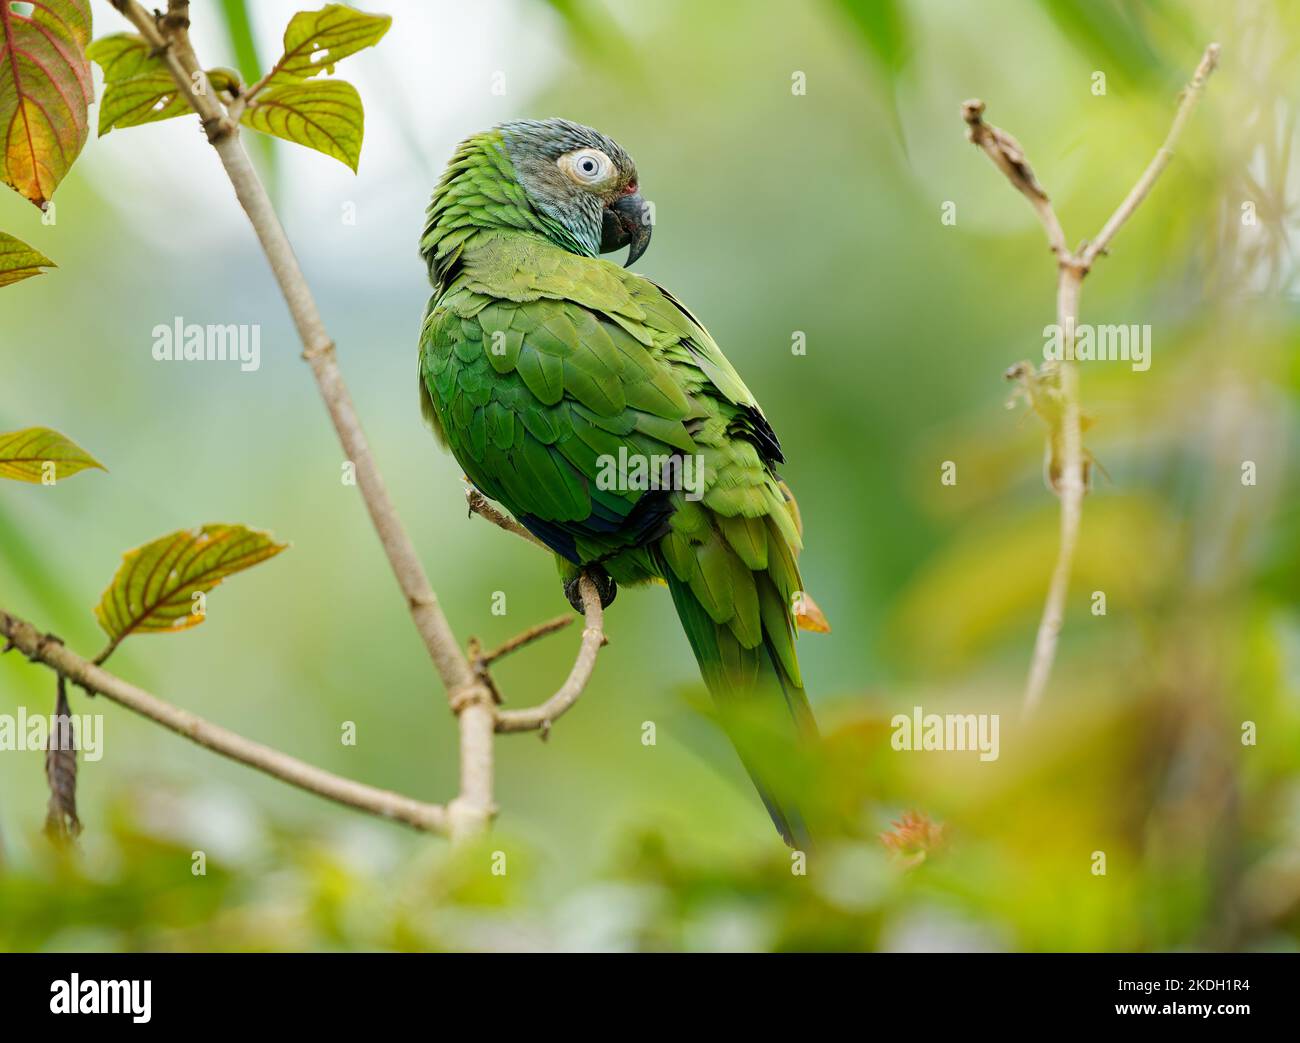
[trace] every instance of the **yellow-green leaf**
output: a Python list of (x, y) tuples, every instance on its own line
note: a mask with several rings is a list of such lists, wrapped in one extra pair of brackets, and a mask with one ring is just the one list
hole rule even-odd
[(150, 46), (140, 36), (122, 33), (95, 40), (86, 51), (87, 56), (101, 66), (105, 82), (105, 88), (100, 104), (97, 133), (102, 137), (112, 129), (137, 125), (182, 115), (189, 107), (162, 59), (151, 54)]
[(88, 133), (88, 105), (93, 99), (92, 78), (83, 51), (91, 36), (91, 14), (88, 0), (41, 0), (33, 5), (19, 5), (7, 0), (0, 0), (0, 177), (23, 196), (43, 208), (83, 147)]
[(312, 148), (342, 161), (355, 172), (358, 165), (363, 136), (364, 112), (359, 94), (351, 84), (337, 79), (313, 82), (289, 82), (270, 86), (258, 93), (242, 115), (241, 122), (252, 129)]
[(227, 577), (282, 552), (288, 545), (275, 542), (268, 533), (235, 524), (213, 524), (175, 532), (123, 554), (123, 561), (94, 611), (98, 621), (111, 639), (110, 651), (124, 638), (134, 632), (170, 632), (195, 627), (205, 619), (204, 600), (194, 595), (208, 593)]
[[(100, 103), (98, 133), (101, 137), (115, 128), (123, 128), (172, 118), (193, 111), (187, 99), (176, 83), (165, 61), (153, 53), (149, 44), (139, 35), (123, 33), (100, 38), (87, 48), (86, 55), (102, 67), (106, 87)], [(211, 89), (218, 91), (230, 88), (238, 82), (238, 75), (227, 69), (212, 69), (207, 74)]]
[(316, 12), (298, 12), (291, 20), (284, 33), (284, 51), (268, 78), (268, 85), (291, 80), (296, 81), (315, 76), (322, 72), (332, 72), (334, 64), (339, 60), (377, 43), (391, 26), (391, 17), (384, 15), (372, 15), (338, 4), (330, 4)]
[(61, 433), (45, 427), (34, 427), (8, 433), (0, 433), (0, 477), (40, 484), (50, 484), (89, 468), (106, 469), (99, 462)]
[(45, 267), (55, 267), (54, 263), (42, 254), (21, 241), (0, 231), (0, 287), (40, 274)]

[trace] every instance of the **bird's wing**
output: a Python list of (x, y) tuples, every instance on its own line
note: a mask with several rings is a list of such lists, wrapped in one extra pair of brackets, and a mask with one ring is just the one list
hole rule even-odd
[(421, 376), (445, 438), (469, 476), (484, 493), (503, 503), (560, 555), (579, 564), (646, 541), (661, 531), (671, 507), (664, 494), (620, 482), (601, 483), (612, 461), (695, 453), (697, 447), (684, 425), (699, 411), (664, 363), (625, 324), (636, 321), (637, 308), (618, 281), (602, 280), (598, 266), (585, 282), (581, 271), (555, 262), (554, 252), (575, 261), (584, 260), (557, 250), (518, 251), (512, 244), (506, 250), (467, 251), (464, 269), (426, 319), (422, 335)]

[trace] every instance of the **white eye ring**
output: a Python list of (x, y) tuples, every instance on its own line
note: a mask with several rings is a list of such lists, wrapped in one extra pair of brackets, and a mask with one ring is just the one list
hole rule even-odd
[(596, 184), (608, 179), (614, 174), (614, 165), (608, 156), (598, 149), (584, 148), (561, 156), (557, 162), (569, 177), (581, 184), (590, 185)]

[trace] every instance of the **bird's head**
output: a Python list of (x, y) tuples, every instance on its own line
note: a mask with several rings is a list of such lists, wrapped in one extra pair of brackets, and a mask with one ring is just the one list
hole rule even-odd
[(629, 247), (626, 265), (631, 265), (648, 247), (652, 230), (649, 208), (640, 194), (636, 168), (630, 156), (617, 143), (592, 128), (559, 118), (507, 122), (498, 128), (505, 151), (532, 206), (556, 222), (593, 255)]

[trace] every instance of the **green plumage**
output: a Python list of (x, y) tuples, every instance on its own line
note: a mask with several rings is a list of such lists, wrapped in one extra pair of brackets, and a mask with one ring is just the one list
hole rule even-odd
[[(582, 238), (530, 201), (498, 130), (468, 140), (458, 151), (433, 197), (421, 245), (435, 286), (421, 334), (420, 391), (425, 414), (478, 490), (501, 503), (558, 553), (565, 575), (595, 563), (622, 585), (661, 579), (667, 584), (707, 685), (777, 826), (789, 842), (805, 842), (803, 819), (787, 799), (783, 765), (767, 763), (771, 749), (793, 751), (814, 730), (796, 659), (792, 602), (801, 587), (796, 560), (801, 536), (774, 471), (780, 449), (752, 395), (705, 329), (665, 291), (641, 276), (592, 255)], [(691, 490), (654, 491), (600, 480), (612, 461), (676, 457), (703, 465), (698, 500)]]

